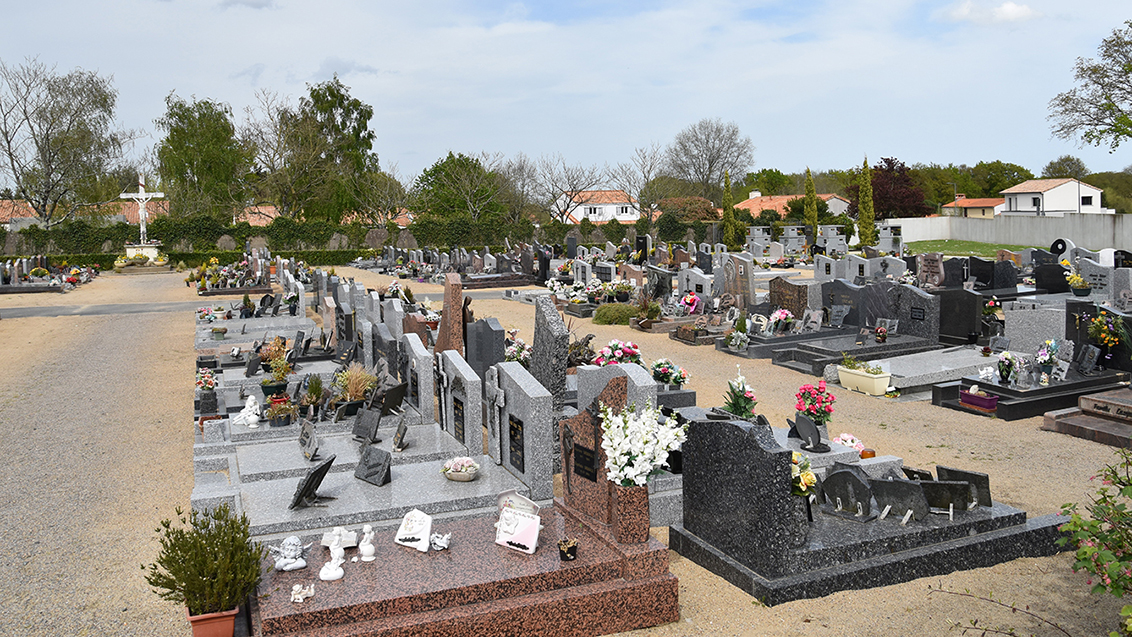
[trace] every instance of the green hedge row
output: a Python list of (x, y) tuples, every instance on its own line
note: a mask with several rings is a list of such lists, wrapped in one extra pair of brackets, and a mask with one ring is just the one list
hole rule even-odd
[[(284, 258), (303, 261), (312, 266), (335, 265), (342, 265), (369, 254), (370, 249), (350, 249), (346, 250), (314, 250), (302, 251), (286, 250), (275, 253)], [(221, 264), (228, 264), (240, 260), (243, 256), (242, 251), (206, 251), (204, 252), (167, 252), (170, 264), (176, 265), (182, 261), (189, 267), (195, 268), (208, 261), (215, 256)], [(86, 253), (84, 254), (68, 254), (48, 255), (49, 263), (54, 266), (60, 266), (65, 263), (70, 266), (93, 266), (97, 264), (101, 269), (108, 270), (113, 269), (114, 261), (121, 253)], [(0, 257), (0, 261), (13, 260), (31, 255)]]

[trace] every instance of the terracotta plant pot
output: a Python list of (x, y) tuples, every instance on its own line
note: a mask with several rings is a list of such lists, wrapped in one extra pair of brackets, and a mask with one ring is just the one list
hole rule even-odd
[(618, 542), (625, 544), (635, 544), (647, 542), (649, 538), (650, 519), (649, 514), (648, 486), (640, 486), (624, 487), (613, 485), (613, 524), (615, 536)]
[(234, 624), (238, 609), (194, 616), (189, 614), (186, 607), (186, 614), (192, 628), (193, 637), (232, 637), (234, 630)]

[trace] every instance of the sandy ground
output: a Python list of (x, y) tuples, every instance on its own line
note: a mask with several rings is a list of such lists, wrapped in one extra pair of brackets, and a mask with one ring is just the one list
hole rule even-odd
[[(4, 353), (5, 382), (0, 388), (0, 422), (8, 424), (8, 465), (0, 477), (0, 532), (11, 541), (0, 552), (0, 577), (16, 591), (0, 598), (0, 635), (189, 635), (182, 609), (158, 599), (146, 586), (139, 566), (157, 554), (154, 528), (178, 506), (187, 506), (192, 486), (191, 388), (193, 316), (189, 313), (143, 313), (134, 315), (12, 319), (0, 320), (0, 352)], [(672, 552), (670, 570), (680, 578), (681, 621), (632, 635), (943, 635), (953, 622), (1014, 626), (1022, 634), (1061, 634), (1010, 611), (968, 598), (930, 593), (929, 586), (990, 596), (1030, 609), (1061, 624), (1072, 635), (1104, 634), (1116, 628), (1121, 600), (1089, 594), (1084, 575), (1072, 574), (1069, 555), (1029, 559), (866, 591), (851, 591), (770, 608)], [(1007, 423), (934, 407), (927, 403), (894, 403), (832, 388), (838, 399), (830, 433), (852, 432), (880, 454), (902, 455), (907, 465), (930, 468), (938, 463), (990, 473), (993, 497), (1036, 516), (1057, 511), (1062, 503), (1087, 499), (1097, 469), (1114, 458), (1110, 447), (1038, 430), (1040, 417)], [(567, 322), (578, 337), (594, 332), (598, 344), (615, 337), (637, 341), (647, 361), (666, 356), (688, 369), (701, 406), (719, 404), (727, 380), (736, 376), (735, 361), (758, 392), (760, 410), (781, 427), (792, 410), (796, 388), (814, 378), (761, 361), (744, 361), (705, 347), (691, 347), (622, 326), (596, 326), (586, 318)], [(0, 307), (190, 300), (197, 298), (177, 274), (155, 276), (106, 275), (68, 295), (0, 295)], [(476, 317), (494, 316), (529, 342), (533, 337), (533, 306), (497, 299), (473, 301)], [(337, 271), (373, 287), (389, 278), (341, 267)], [(441, 287), (412, 283), (413, 292), (440, 296)], [(667, 529), (652, 530), (664, 542)]]

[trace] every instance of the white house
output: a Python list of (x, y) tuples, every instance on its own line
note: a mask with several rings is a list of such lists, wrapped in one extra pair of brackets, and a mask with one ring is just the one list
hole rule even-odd
[(1001, 214), (1008, 216), (1049, 216), (1060, 217), (1069, 214), (1115, 214), (1114, 210), (1101, 207), (1101, 189), (1071, 178), (1029, 180), (1007, 189), (1001, 191), (1005, 198), (1005, 207)]
[[(577, 224), (584, 218), (588, 218), (592, 223), (601, 224), (615, 219), (621, 223), (634, 223), (640, 218), (640, 211), (635, 200), (621, 190), (592, 190), (577, 192), (573, 198), (573, 203), (578, 204), (566, 218), (566, 223)], [(567, 208), (567, 195), (563, 194), (556, 203), (555, 209), (560, 210)]]

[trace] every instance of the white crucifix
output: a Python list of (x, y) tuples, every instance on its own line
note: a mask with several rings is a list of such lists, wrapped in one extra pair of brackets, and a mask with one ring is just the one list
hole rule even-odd
[(121, 193), (120, 199), (131, 199), (138, 203), (138, 211), (140, 230), (140, 244), (145, 244), (147, 241), (147, 212), (146, 205), (152, 198), (162, 198), (165, 196), (163, 192), (146, 192), (144, 175), (139, 172), (138, 179), (138, 192), (134, 193)]

